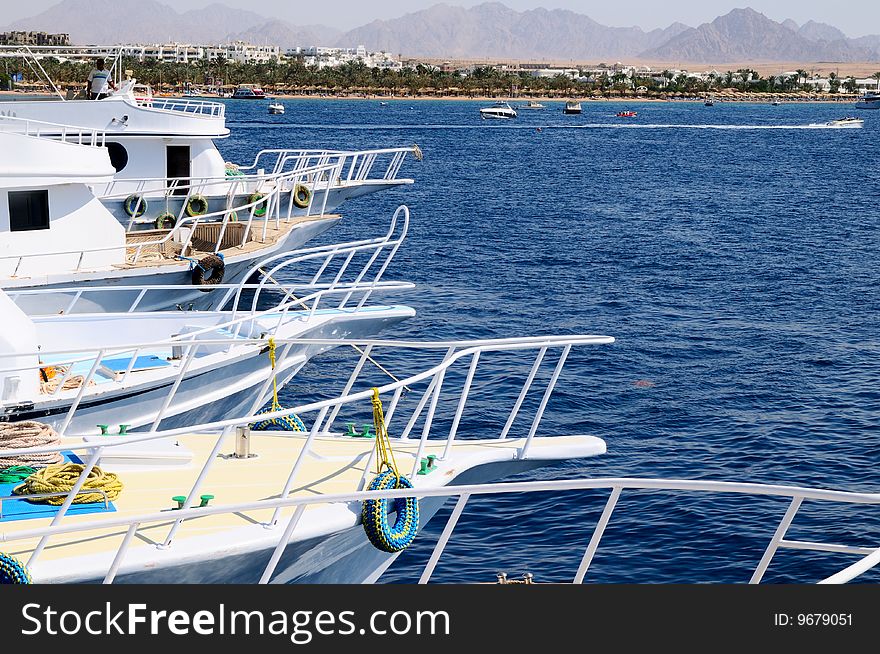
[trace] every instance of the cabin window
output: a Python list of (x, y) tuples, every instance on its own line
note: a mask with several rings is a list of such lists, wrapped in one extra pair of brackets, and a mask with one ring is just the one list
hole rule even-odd
[[(166, 171), (169, 185), (174, 178), (189, 178), (191, 175), (191, 159), (190, 146), (186, 145), (170, 145), (166, 147)], [(175, 189), (174, 195), (187, 195), (189, 181), (180, 181), (181, 188)]]
[(127, 150), (122, 144), (115, 142), (107, 142), (106, 144), (111, 164), (118, 173), (126, 167), (129, 158)]
[(32, 191), (8, 191), (8, 200), (10, 223), (11, 232), (50, 229), (49, 214), (48, 190), (34, 190)]

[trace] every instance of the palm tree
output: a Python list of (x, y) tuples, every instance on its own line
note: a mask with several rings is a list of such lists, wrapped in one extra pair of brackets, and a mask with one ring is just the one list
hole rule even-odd
[(871, 78), (877, 80), (878, 91), (880, 91), (880, 71), (878, 71), (871, 75)]

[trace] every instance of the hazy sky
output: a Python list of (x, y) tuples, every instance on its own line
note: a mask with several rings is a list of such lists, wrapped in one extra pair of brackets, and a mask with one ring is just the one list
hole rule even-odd
[[(709, 21), (735, 7), (750, 6), (778, 22), (790, 17), (801, 24), (810, 19), (834, 25), (851, 37), (880, 33), (880, 3), (875, 0), (854, 0), (838, 6), (835, 2), (812, 0), (666, 0), (629, 0), (622, 2), (602, 0), (502, 0), (517, 11), (538, 7), (567, 9), (586, 14), (601, 23), (613, 26), (637, 26), (647, 29), (667, 26), (676, 20), (693, 26)], [(248, 9), (267, 16), (281, 18), (297, 24), (322, 24), (348, 29), (376, 19), (392, 18), (437, 4), (439, 0), (383, 0), (368, 2), (361, 0), (333, 0), (329, 2), (306, 2), (302, 0), (158, 0), (175, 7), (179, 11), (203, 7), (215, 1), (231, 6)], [(33, 15), (58, 2), (60, 0), (31, 0), (25, 3), (11, 0), (0, 0), (2, 23)], [(481, 0), (446, 0), (447, 4), (465, 6), (478, 5)]]

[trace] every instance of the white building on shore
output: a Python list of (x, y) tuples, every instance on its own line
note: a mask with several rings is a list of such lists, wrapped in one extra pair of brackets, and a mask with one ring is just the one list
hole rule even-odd
[(212, 61), (221, 57), (230, 62), (241, 63), (268, 63), (281, 61), (281, 50), (279, 46), (250, 44), (243, 41), (237, 41), (225, 44), (203, 45), (175, 43), (157, 44), (139, 44), (119, 46), (92, 46), (88, 48), (89, 54), (113, 58), (121, 47), (123, 56), (136, 58), (140, 61), (159, 61), (169, 63), (188, 63), (205, 59)]
[(315, 66), (319, 69), (339, 66), (353, 62), (362, 62), (369, 68), (377, 68), (391, 70), (402, 70), (402, 64), (400, 59), (385, 51), (375, 52), (368, 52), (363, 44), (353, 48), (341, 48), (316, 46), (289, 48), (284, 55), (288, 58), (301, 58), (305, 66)]

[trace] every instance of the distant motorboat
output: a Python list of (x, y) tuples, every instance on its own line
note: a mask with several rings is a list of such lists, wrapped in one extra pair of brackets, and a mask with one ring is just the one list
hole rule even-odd
[(524, 104), (519, 106), (518, 108), (521, 109), (535, 110), (544, 109), (545, 105), (533, 100), (529, 100)]
[(781, 103), (777, 100), (773, 100), (771, 104), (773, 106), (779, 106), (780, 104)]
[(880, 92), (867, 92), (860, 96), (855, 105), (857, 108), (868, 109), (880, 109)]
[(259, 87), (252, 84), (240, 84), (236, 89), (230, 98), (237, 99), (262, 99), (266, 97), (264, 91)]
[(714, 106), (714, 102), (711, 98), (707, 98), (704, 102), (704, 106)]
[(635, 117), (637, 114), (637, 112), (629, 110), (625, 110), (627, 111), (621, 111), (616, 114), (617, 117)]
[(379, 104), (381, 106), (387, 106), (388, 103), (385, 101), (380, 101)]
[(498, 101), (494, 105), (479, 109), (481, 118), (486, 119), (490, 118), (497, 119), (511, 119), (517, 117), (517, 112), (511, 107), (509, 103), (502, 101)]
[(810, 127), (822, 127), (845, 128), (862, 128), (865, 120), (854, 117), (844, 117), (842, 118), (833, 120), (822, 123), (811, 123)]
[(268, 109), (268, 113), (271, 114), (281, 115), (285, 113), (284, 105), (278, 102), (274, 102), (269, 104)]
[(563, 109), (563, 114), (578, 114), (582, 113), (582, 110), (580, 102), (574, 101), (567, 101)]

